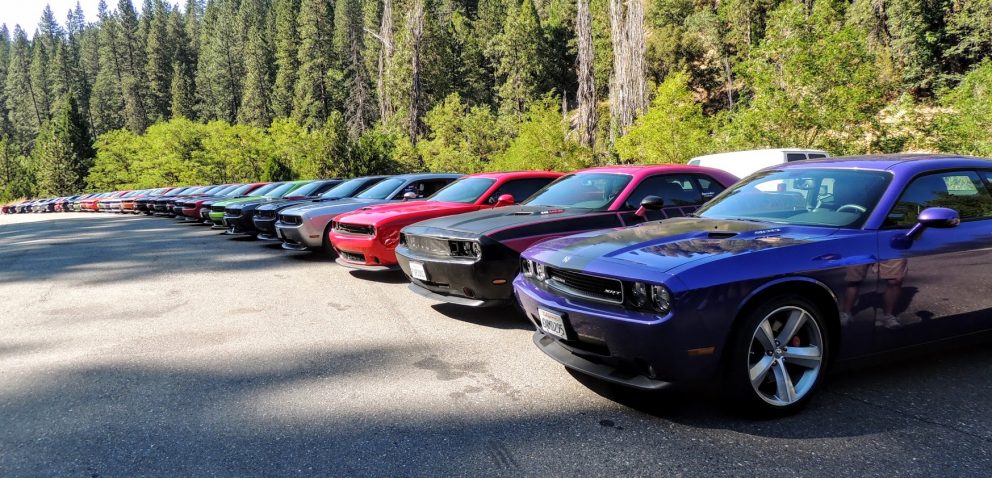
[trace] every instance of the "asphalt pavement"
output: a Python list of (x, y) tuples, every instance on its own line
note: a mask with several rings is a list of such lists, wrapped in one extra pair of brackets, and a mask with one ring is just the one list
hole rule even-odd
[(992, 345), (975, 346), (833, 375), (826, 389), (801, 414), (778, 420), (753, 420), (725, 408), (717, 393), (697, 387), (641, 394), (571, 374), (533, 347), (531, 325), (511, 309), (474, 310), (436, 304), (407, 290), (403, 275), (355, 273), (320, 255), (283, 251), (274, 243), (221, 235), (216, 230), (163, 218), (90, 214), (0, 215), (0, 476), (426, 476), (989, 476), (992, 461)]

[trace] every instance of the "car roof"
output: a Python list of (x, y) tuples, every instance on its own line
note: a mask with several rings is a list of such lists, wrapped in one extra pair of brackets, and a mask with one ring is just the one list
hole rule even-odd
[(808, 160), (781, 164), (768, 169), (801, 169), (829, 167), (834, 168), (844, 168), (876, 170), (887, 170), (902, 173), (915, 174), (922, 171), (964, 167), (985, 168), (992, 167), (992, 160), (961, 155), (925, 153), (903, 153), (897, 154), (851, 156)]
[(556, 178), (562, 175), (562, 173), (550, 171), (511, 171), (507, 172), (493, 172), (477, 173), (468, 175), (465, 177), (477, 177), (497, 179), (531, 178)]
[(405, 174), (393, 176), (392, 177), (408, 180), (439, 179), (456, 179), (464, 176), (464, 174), (454, 173), (413, 173), (409, 174)]

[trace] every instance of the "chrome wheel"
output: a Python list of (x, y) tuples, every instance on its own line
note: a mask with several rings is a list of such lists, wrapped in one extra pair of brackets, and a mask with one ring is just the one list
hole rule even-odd
[(798, 306), (789, 305), (778, 308), (767, 314), (759, 323), (753, 333), (748, 356), (749, 379), (756, 394), (768, 404), (781, 407), (796, 403), (809, 393), (816, 383), (823, 364), (823, 335), (818, 319), (808, 311)]

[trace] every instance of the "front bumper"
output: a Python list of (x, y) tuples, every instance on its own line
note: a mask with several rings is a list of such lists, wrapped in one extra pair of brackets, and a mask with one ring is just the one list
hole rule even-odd
[[(519, 275), (513, 283), (518, 301), (525, 314), (538, 330), (535, 342), (541, 350), (564, 366), (601, 379), (640, 389), (656, 389), (664, 387), (670, 382), (694, 382), (710, 379), (717, 375), (722, 344), (714, 345), (714, 337), (725, 337), (725, 331), (707, 330), (706, 321), (692, 313), (675, 320), (679, 310), (664, 316), (627, 310), (611, 305), (557, 295)], [(566, 341), (544, 332), (540, 324), (538, 308), (561, 315), (568, 337)]]
[(276, 237), (282, 241), (282, 247), (288, 250), (303, 251), (320, 248), (322, 245), (322, 237), (320, 232), (313, 234), (309, 233), (306, 224), (293, 225), (277, 222), (274, 226), (276, 230)]
[(208, 218), (212, 223), (214, 228), (218, 229), (222, 229), (226, 227), (224, 223), (224, 212), (220, 211), (213, 211), (211, 210), (208, 214)]
[(275, 228), (276, 218), (254, 216), (252, 220), (254, 227), (259, 233), (259, 238), (274, 240), (276, 239), (276, 232)]
[[(513, 290), (512, 281), (518, 271), (519, 259), (508, 258), (491, 260), (453, 257), (443, 258), (418, 254), (403, 246), (399, 246), (395, 252), (396, 262), (416, 287), (432, 295), (420, 294), (441, 301), (460, 305), (483, 306), (505, 303), (513, 299)], [(427, 277), (427, 281), (413, 278), (410, 267), (411, 260), (422, 264)], [(421, 292), (411, 287), (416, 293)]]
[(396, 259), (395, 249), (384, 244), (379, 241), (379, 236), (357, 235), (336, 233), (333, 229), (329, 233), (329, 237), (339, 257), (338, 262), (344, 266), (369, 270), (394, 270), (399, 269)]
[(250, 215), (243, 213), (241, 215), (237, 216), (224, 215), (222, 219), (224, 226), (226, 226), (228, 233), (235, 234), (252, 234), (256, 232)]

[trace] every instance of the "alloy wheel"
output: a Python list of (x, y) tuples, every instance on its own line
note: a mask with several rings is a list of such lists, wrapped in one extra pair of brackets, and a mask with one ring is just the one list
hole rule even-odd
[(805, 308), (789, 305), (775, 309), (764, 317), (753, 332), (748, 357), (749, 379), (756, 394), (768, 404), (779, 407), (794, 404), (808, 394), (815, 384), (823, 366), (823, 333), (819, 320)]

